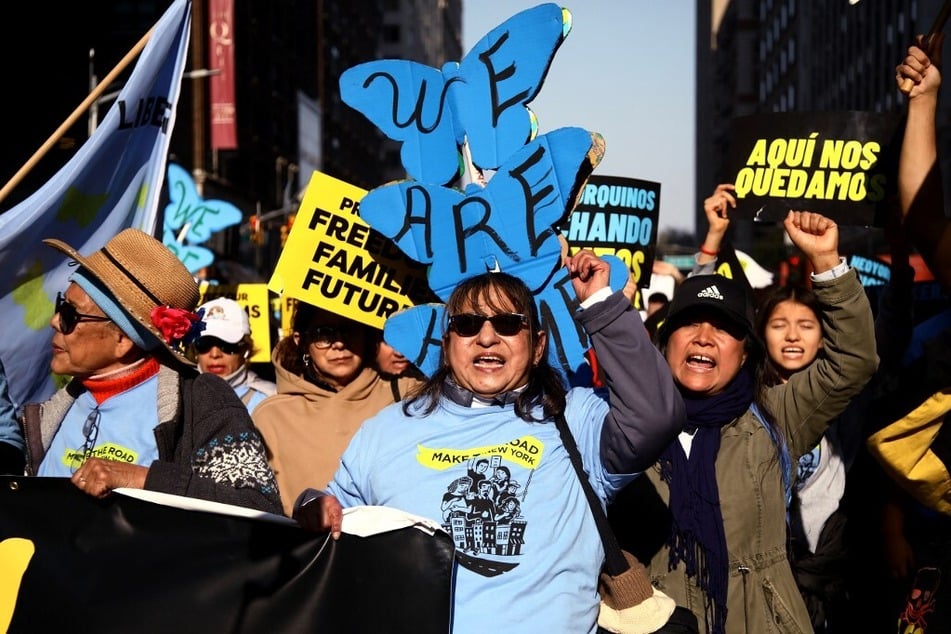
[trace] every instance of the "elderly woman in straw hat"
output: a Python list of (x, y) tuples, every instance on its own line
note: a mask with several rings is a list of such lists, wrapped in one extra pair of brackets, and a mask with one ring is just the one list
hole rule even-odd
[(137, 229), (125, 229), (88, 257), (57, 239), (43, 242), (66, 254), (78, 264), (65, 291), (56, 296), (56, 310), (50, 322), (53, 329), (51, 370), (73, 380), (44, 403), (26, 405), (21, 422), (26, 440), (27, 475), (69, 477), (84, 492), (100, 499), (119, 487), (147, 489), (281, 513), (281, 504), (274, 475), (266, 460), (264, 448), (244, 406), (229, 385), (215, 374), (199, 374), (182, 351), (200, 332), (202, 322), (193, 311), (199, 298), (198, 286), (186, 268), (162, 243)]

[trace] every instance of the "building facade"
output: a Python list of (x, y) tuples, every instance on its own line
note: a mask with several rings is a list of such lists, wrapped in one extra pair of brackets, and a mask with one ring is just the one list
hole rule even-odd
[[(883, 113), (901, 113), (906, 105), (895, 84), (895, 68), (902, 60), (915, 35), (928, 32), (943, 0), (866, 0), (854, 3), (844, 0), (818, 2), (814, 0), (698, 0), (697, 149), (697, 231), (699, 240), (707, 229), (702, 204), (718, 184), (730, 179), (721, 166), (730, 149), (730, 124), (734, 118), (758, 113), (860, 110)], [(757, 228), (751, 223), (736, 223), (734, 237), (737, 246), (752, 253), (777, 251), (775, 227)], [(948, 127), (950, 109), (945, 81), (938, 118), (940, 155), (950, 156)], [(946, 179), (951, 173), (951, 165), (942, 166)], [(848, 229), (842, 236), (849, 240)]]

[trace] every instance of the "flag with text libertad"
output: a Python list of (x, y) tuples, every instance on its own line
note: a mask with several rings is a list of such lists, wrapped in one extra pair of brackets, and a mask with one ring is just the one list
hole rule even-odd
[(100, 248), (120, 230), (132, 226), (154, 235), (170, 137), (172, 132), (188, 46), (191, 11), (190, 0), (175, 0), (156, 24), (131, 74), (97, 129), (69, 161), (46, 184), (16, 206), (0, 214), (0, 321), (3, 325), (0, 340), (0, 355), (10, 383), (11, 396), (17, 404), (49, 398), (55, 386), (49, 367), (51, 357), (49, 321), (53, 313), (56, 293), (65, 290), (72, 267), (67, 257), (40, 242), (45, 238), (59, 238), (86, 255)]

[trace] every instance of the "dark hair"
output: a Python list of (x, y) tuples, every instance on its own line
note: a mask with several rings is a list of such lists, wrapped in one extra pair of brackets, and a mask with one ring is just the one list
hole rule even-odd
[[(767, 325), (777, 306), (784, 301), (792, 301), (803, 305), (812, 311), (820, 325), (822, 312), (818, 298), (811, 289), (797, 284), (791, 284), (777, 287), (762, 299), (757, 315), (755, 328), (757, 335), (761, 340), (765, 341), (765, 334)], [(781, 371), (771, 358), (765, 354), (764, 383), (768, 386), (776, 385), (783, 382)]]
[[(530, 290), (521, 279), (506, 273), (495, 272), (481, 274), (463, 281), (454, 289), (447, 302), (445, 312), (446, 317), (462, 312), (466, 308), (484, 303), (491, 309), (498, 312), (513, 311), (527, 315), (529, 326), (529, 349), (534, 351), (537, 340), (537, 334), (541, 329), (540, 320), (534, 298)], [(546, 349), (539, 360), (530, 370), (526, 389), (520, 393), (515, 402), (515, 412), (518, 417), (529, 422), (549, 419), (564, 412), (566, 400), (566, 391), (560, 374), (548, 363)], [(439, 369), (403, 402), (403, 412), (410, 416), (409, 408), (418, 401), (423, 404), (422, 415), (428, 415), (435, 411), (444, 383), (450, 375), (450, 369), (445, 362), (445, 351), (443, 350)], [(532, 410), (538, 406), (542, 407), (543, 419), (533, 418)], [(443, 349), (451, 335), (443, 323)], [(512, 309), (502, 303), (506, 300), (511, 303)]]

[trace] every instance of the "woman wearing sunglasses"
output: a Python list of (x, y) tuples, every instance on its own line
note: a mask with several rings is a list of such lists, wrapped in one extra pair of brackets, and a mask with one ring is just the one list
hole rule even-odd
[(194, 312), (200, 293), (192, 274), (164, 244), (144, 232), (129, 228), (115, 235), (101, 248), (85, 257), (57, 238), (43, 241), (76, 263), (64, 291), (58, 295), (51, 319), (50, 370), (70, 381), (43, 403), (25, 403), (20, 421), (26, 446), (26, 475), (65, 478), (86, 494), (102, 499), (118, 488), (137, 488), (281, 513), (280, 499), (262, 440), (254, 428), (250, 416), (231, 388), (218, 377), (198, 373), (184, 351), (199, 334), (199, 317)]
[[(278, 480), (285, 511), (290, 516), (295, 498), (305, 488), (319, 482), (323, 485), (329, 481), (349, 440), (364, 421), (395, 401), (391, 381), (383, 378), (374, 367), (374, 359), (380, 334), (378, 330), (302, 302), (297, 302), (292, 323), (292, 333), (278, 343), (272, 356), (276, 376), (277, 394), (266, 399), (254, 410), (252, 418), (265, 440), (269, 460)], [(398, 393), (403, 394), (419, 383), (415, 378), (392, 378), (398, 383)]]
[[(607, 393), (580, 386), (567, 390), (560, 374), (547, 362), (547, 332), (542, 328), (535, 298), (521, 279), (506, 273), (484, 273), (461, 282), (447, 300), (440, 367), (415, 395), (364, 423), (342, 456), (340, 467), (325, 491), (310, 489), (300, 496), (294, 516), (304, 528), (341, 535), (342, 506), (385, 505), (440, 522), (457, 546), (452, 630), (457, 634), (485, 631), (489, 614), (503, 614), (511, 623), (530, 623), (531, 632), (596, 632), (599, 609), (597, 579), (604, 557), (601, 539), (580, 481), (554, 421), (563, 417), (575, 440), (593, 490), (605, 505), (676, 438), (684, 419), (684, 405), (662, 356), (651, 342), (638, 313), (622, 291), (610, 293), (608, 265), (588, 250), (566, 259), (575, 292), (582, 303), (575, 320), (590, 336), (605, 378)], [(520, 482), (516, 517), (501, 498), (470, 492), (444, 516), (443, 504), (448, 486), (469, 472), (472, 457), (485, 456), (509, 482)]]
[(249, 318), (244, 308), (235, 300), (221, 297), (207, 302), (199, 308), (205, 328), (190, 351), (197, 363), (200, 372), (219, 375), (229, 383), (251, 413), (266, 397), (276, 393), (276, 384), (259, 377), (249, 366), (249, 360), (254, 350)]

